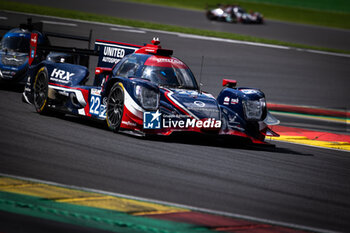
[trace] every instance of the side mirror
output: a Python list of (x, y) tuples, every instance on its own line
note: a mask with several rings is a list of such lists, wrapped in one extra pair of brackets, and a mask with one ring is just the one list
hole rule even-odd
[(237, 81), (235, 80), (227, 79), (223, 79), (222, 86), (225, 87), (232, 88), (236, 87), (237, 83)]

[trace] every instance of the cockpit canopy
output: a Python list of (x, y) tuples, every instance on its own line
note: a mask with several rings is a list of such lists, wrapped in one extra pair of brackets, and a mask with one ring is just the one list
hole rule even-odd
[(1, 42), (1, 50), (6, 50), (10, 52), (14, 52), (29, 53), (29, 42), (30, 38), (29, 37), (21, 36), (7, 36), (9, 37), (4, 37)]
[(186, 64), (176, 58), (172, 57), (153, 55), (137, 54), (133, 54), (123, 59), (114, 70), (114, 74), (117, 76), (130, 77), (135, 77), (145, 79), (161, 87), (172, 88), (186, 89), (190, 89), (197, 90), (198, 86), (193, 74)]
[(4, 51), (11, 52), (26, 53), (28, 54), (30, 50), (30, 42), (31, 32), (39, 34), (38, 35), (38, 44), (42, 44), (43, 42), (43, 34), (36, 30), (30, 31), (26, 29), (18, 28), (14, 28), (7, 32), (4, 36), (1, 41), (1, 50)]

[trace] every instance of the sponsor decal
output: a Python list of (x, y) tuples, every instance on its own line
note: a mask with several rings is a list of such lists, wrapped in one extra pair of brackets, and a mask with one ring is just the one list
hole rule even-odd
[(33, 43), (37, 43), (37, 34), (34, 34), (34, 36), (32, 36), (31, 41)]
[(6, 60), (11, 61), (20, 62), (21, 60), (16, 58), (16, 56), (12, 57), (13, 58), (9, 57), (5, 57)]
[(170, 58), (156, 58), (156, 62), (159, 63), (175, 63), (180, 65), (184, 65), (183, 62), (179, 61), (181, 60)]
[(123, 58), (125, 55), (125, 50), (120, 48), (112, 47), (105, 46), (104, 49), (104, 53), (103, 51), (104, 56), (108, 56), (112, 57)]
[(136, 123), (128, 121), (122, 121), (122, 124), (129, 126), (137, 127), (136, 126), (138, 125)]
[(178, 93), (179, 95), (183, 95), (190, 96), (194, 98), (197, 98), (199, 94), (197, 91), (185, 90), (182, 90), (178, 91)]
[(188, 67), (181, 61), (175, 58), (161, 58), (152, 56), (146, 60), (145, 65), (155, 66), (164, 67), (171, 67), (175, 66), (177, 68), (187, 69)]
[(127, 55), (132, 53), (139, 49), (133, 46), (121, 45), (113, 43), (105, 42), (96, 42), (95, 45), (99, 47), (100, 51), (98, 63), (98, 67), (101, 67), (112, 68), (114, 64), (118, 63), (119, 61)]
[(206, 104), (200, 101), (195, 101), (194, 104), (199, 107), (204, 107), (205, 105)]
[(258, 93), (258, 91), (254, 89), (241, 89), (240, 91), (244, 93), (245, 94), (253, 94)]
[(101, 89), (96, 89), (92, 88), (91, 90), (91, 94), (94, 95), (100, 96), (101, 94)]
[(224, 103), (222, 104), (226, 105), (229, 105), (230, 98), (229, 97), (225, 97), (224, 99)]
[(231, 100), (231, 104), (234, 105), (239, 103), (239, 99), (237, 97), (236, 99), (232, 98)]
[(35, 57), (36, 53), (36, 48), (38, 39), (38, 35), (37, 33), (33, 33), (31, 34), (30, 45), (30, 51), (29, 62), (28, 60), (29, 65), (31, 65)]
[(50, 80), (62, 83), (69, 83), (71, 77), (74, 76), (74, 73), (71, 73), (67, 71), (61, 70), (56, 68), (52, 71)]
[(113, 64), (117, 63), (122, 59), (117, 58), (107, 57), (103, 57), (102, 60), (102, 62)]
[(1, 77), (6, 78), (14, 78), (12, 77), (16, 75), (16, 72), (7, 70), (2, 70), (1, 75)]
[(199, 111), (209, 113), (217, 113), (220, 111), (216, 108), (206, 108), (200, 107), (190, 106), (186, 108), (189, 110), (195, 111)]
[(217, 120), (214, 118), (210, 118), (202, 120), (194, 119), (196, 118), (191, 118), (187, 115), (163, 115), (159, 111), (153, 112), (144, 112), (143, 127), (145, 129), (150, 129), (173, 128), (184, 128), (182, 129), (191, 128), (213, 128), (220, 129), (222, 124), (221, 120)]

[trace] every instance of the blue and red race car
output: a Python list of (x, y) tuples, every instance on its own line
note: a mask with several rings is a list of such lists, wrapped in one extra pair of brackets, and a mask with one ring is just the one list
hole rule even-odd
[(117, 42), (97, 40), (95, 44), (95, 51), (98, 51), (99, 59), (95, 74), (94, 84), (90, 86), (85, 85), (89, 74), (87, 67), (78, 65), (44, 60), (35, 64), (36, 43), (34, 39), (36, 34), (32, 34), (30, 62), (34, 62), (30, 67), (28, 80), (23, 95), (26, 100), (34, 105), (37, 112), (44, 114), (55, 112), (73, 114), (106, 121), (110, 129), (116, 132), (120, 131), (127, 132), (137, 135), (169, 135), (175, 132), (195, 132), (214, 135), (233, 135), (247, 138), (256, 143), (264, 143), (265, 136), (279, 136), (268, 127), (269, 124), (277, 124), (278, 120), (272, 117), (267, 111), (264, 93), (257, 89), (251, 88), (236, 88), (236, 80), (223, 80), (224, 88), (216, 99), (211, 94), (201, 91), (192, 72), (184, 62), (172, 56), (173, 50), (163, 49), (159, 44), (159, 40), (153, 39), (151, 44), (141, 46)]
[[(89, 42), (90, 44), (91, 36), (91, 30), (89, 37), (76, 36), (50, 32), (43, 32), (43, 22), (32, 23), (31, 18), (28, 18), (27, 24), (20, 24), (19, 27), (15, 28), (0, 25), (0, 30), (5, 30), (7, 31), (1, 40), (0, 47), (0, 81), (4, 83), (13, 84), (25, 84), (27, 78), (29, 47), (32, 32), (37, 35), (37, 44), (46, 47), (51, 46), (50, 42), (48, 37), (56, 37)], [(63, 54), (51, 53), (47, 50), (42, 50), (36, 55), (42, 59), (57, 60), (57, 56), (72, 63), (78, 64), (86, 62), (82, 64), (88, 64), (88, 60), (85, 58), (78, 61), (73, 56), (66, 54), (62, 57)]]

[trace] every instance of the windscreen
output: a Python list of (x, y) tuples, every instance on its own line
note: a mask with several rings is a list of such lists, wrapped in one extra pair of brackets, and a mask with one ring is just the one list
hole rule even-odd
[(156, 84), (160, 86), (173, 88), (194, 89), (198, 89), (197, 84), (194, 77), (192, 73), (189, 69), (180, 68), (173, 66), (169, 67), (149, 66), (144, 66), (142, 74), (142, 78), (147, 79)]
[(1, 44), (2, 50), (7, 50), (11, 52), (18, 52), (29, 53), (29, 38), (21, 37), (6, 37), (5, 39), (4, 37)]

